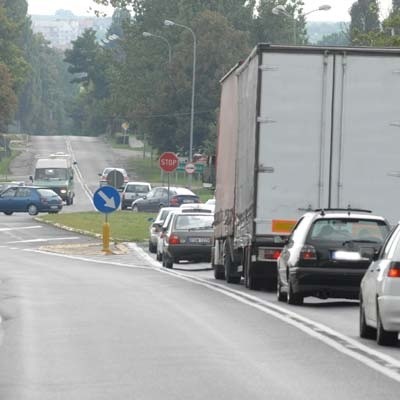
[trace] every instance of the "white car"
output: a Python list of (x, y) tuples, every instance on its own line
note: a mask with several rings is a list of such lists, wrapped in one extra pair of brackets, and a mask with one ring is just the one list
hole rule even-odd
[(162, 207), (156, 217), (152, 222), (149, 229), (149, 244), (148, 248), (151, 253), (156, 253), (158, 244), (158, 240), (161, 230), (161, 228), (164, 223), (164, 222), (170, 211), (175, 210), (176, 210), (176, 207)]
[(369, 267), (364, 276), (361, 283), (360, 298), (360, 336), (363, 338), (376, 338), (378, 344), (383, 345), (395, 345), (398, 341), (398, 335), (400, 331), (400, 222), (394, 230), (390, 233), (385, 241), (381, 250)]
[(143, 198), (152, 189), (150, 183), (146, 182), (128, 182), (124, 187), (121, 193), (121, 209), (124, 210), (131, 206), (134, 201), (139, 198)]

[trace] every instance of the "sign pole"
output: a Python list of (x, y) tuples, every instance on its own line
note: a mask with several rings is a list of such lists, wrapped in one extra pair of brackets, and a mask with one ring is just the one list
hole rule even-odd
[(105, 214), (105, 220), (103, 224), (103, 247), (102, 251), (106, 253), (106, 254), (110, 254), (112, 253), (109, 246), (110, 244), (110, 225), (108, 221), (108, 214)]
[(168, 177), (168, 181), (167, 179), (168, 185), (167, 185), (168, 187), (168, 196), (167, 205), (169, 208), (170, 204), (170, 173), (167, 173)]
[(103, 232), (102, 238), (103, 246), (102, 251), (106, 254), (113, 254), (110, 248), (110, 225), (108, 221), (108, 214), (117, 210), (121, 202), (121, 198), (119, 193), (114, 187), (108, 186), (103, 186), (96, 190), (93, 196), (93, 203), (97, 210), (105, 214), (105, 217), (103, 225)]

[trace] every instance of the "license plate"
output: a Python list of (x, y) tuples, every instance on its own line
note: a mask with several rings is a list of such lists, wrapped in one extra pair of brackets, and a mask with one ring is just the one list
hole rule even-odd
[(210, 238), (190, 238), (188, 239), (189, 243), (204, 244), (208, 244), (212, 241), (211, 240)]
[(58, 206), (54, 205), (50, 206), (51, 209), (58, 209)]
[(362, 259), (361, 255), (357, 252), (341, 251), (335, 251), (333, 252), (332, 253), (332, 259), (335, 260), (336, 260), (357, 261)]

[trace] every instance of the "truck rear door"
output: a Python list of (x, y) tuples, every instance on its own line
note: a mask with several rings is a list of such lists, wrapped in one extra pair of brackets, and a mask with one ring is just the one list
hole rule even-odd
[(400, 59), (398, 55), (381, 52), (367, 52), (335, 54), (333, 135), (332, 146), (332, 168), (330, 206), (335, 207), (369, 208), (374, 212), (385, 216), (393, 223), (400, 218), (400, 209), (396, 201), (390, 200), (400, 196), (400, 166), (398, 150), (400, 146)]
[(308, 52), (304, 54), (295, 50), (286, 52), (263, 52), (260, 68), (260, 101), (258, 123), (259, 152), (258, 156), (257, 177), (256, 234), (260, 235), (270, 233), (286, 232), (291, 229), (290, 221), (298, 219), (308, 207), (314, 209), (327, 205), (329, 174), (330, 152), (330, 133), (331, 123), (333, 58), (322, 52)]

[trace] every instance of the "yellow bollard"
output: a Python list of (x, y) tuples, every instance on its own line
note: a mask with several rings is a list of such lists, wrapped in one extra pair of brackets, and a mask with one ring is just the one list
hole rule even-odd
[(103, 247), (102, 251), (106, 253), (107, 254), (112, 254), (112, 253), (109, 246), (110, 242), (110, 225), (107, 221), (103, 223)]

